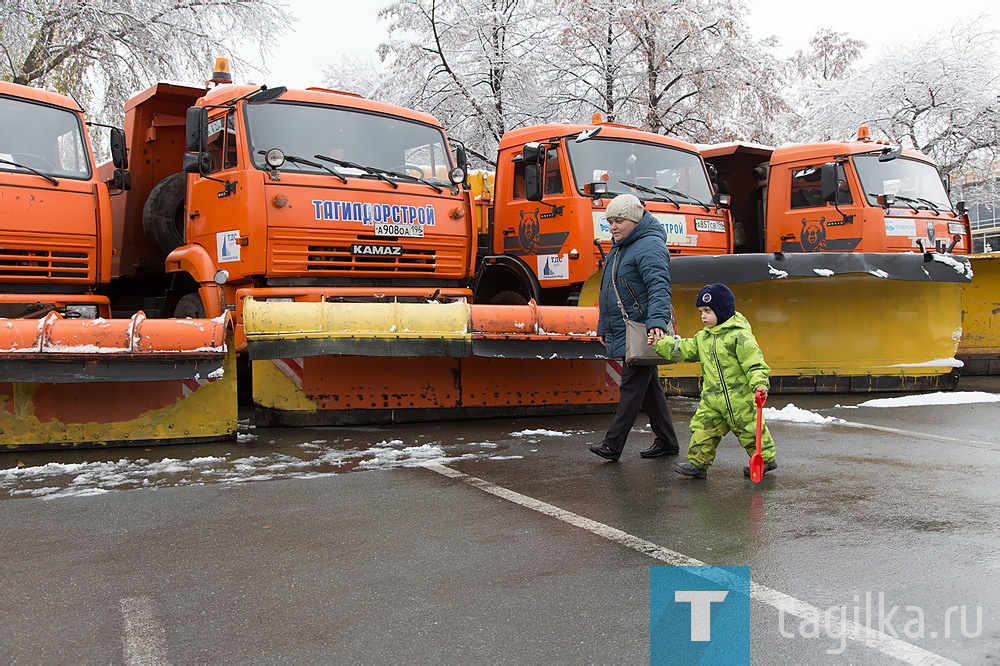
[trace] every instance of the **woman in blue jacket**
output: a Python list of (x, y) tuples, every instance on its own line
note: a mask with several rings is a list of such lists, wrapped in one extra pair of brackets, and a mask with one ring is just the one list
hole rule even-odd
[[(669, 252), (666, 247), (666, 234), (661, 224), (645, 210), (638, 198), (628, 193), (614, 198), (607, 207), (606, 215), (614, 241), (606, 259), (599, 298), (599, 317), (598, 332), (610, 358), (624, 359), (626, 326), (622, 311), (623, 307), (629, 319), (645, 323), (647, 332), (657, 341), (666, 334), (671, 314), (671, 287), (669, 269)], [(640, 409), (646, 412), (655, 438), (653, 444), (640, 452), (640, 457), (647, 458), (678, 454), (679, 446), (656, 366), (632, 366), (623, 364), (620, 389), (620, 398), (614, 418), (602, 442), (589, 448), (594, 454), (611, 461), (618, 461)]]

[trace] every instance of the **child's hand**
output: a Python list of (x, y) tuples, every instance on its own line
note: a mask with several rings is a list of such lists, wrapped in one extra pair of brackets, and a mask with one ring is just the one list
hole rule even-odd
[(761, 397), (762, 402), (766, 401), (768, 397), (768, 392), (767, 388), (762, 386), (755, 389), (755, 394)]

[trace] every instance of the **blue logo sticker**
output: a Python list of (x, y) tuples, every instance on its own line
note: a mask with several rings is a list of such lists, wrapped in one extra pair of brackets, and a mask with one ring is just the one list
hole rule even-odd
[(650, 664), (750, 664), (750, 567), (674, 566), (651, 566), (650, 571)]

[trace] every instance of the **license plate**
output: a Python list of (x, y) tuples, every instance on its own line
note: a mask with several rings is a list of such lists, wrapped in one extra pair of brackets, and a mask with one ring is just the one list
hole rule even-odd
[(375, 235), (381, 237), (399, 237), (424, 238), (424, 229), (423, 225), (415, 223), (375, 223)]
[(696, 219), (695, 222), (695, 227), (696, 231), (717, 232), (725, 232), (725, 225), (722, 220)]

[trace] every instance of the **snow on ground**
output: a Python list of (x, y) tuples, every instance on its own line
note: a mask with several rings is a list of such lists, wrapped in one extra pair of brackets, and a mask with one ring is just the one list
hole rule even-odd
[(781, 409), (767, 408), (763, 408), (763, 415), (766, 421), (775, 421), (790, 422), (804, 424), (818, 424), (845, 423), (843, 420), (835, 417), (825, 417), (813, 412), (796, 407), (794, 404), (790, 403)]
[[(21, 466), (0, 470), (0, 492), (12, 497), (38, 497), (49, 499), (98, 495), (117, 490), (169, 487), (213, 483), (233, 484), (282, 479), (302, 479), (365, 470), (412, 467), (428, 462), (446, 463), (469, 458), (512, 460), (524, 458), (520, 455), (497, 455), (499, 443), (490, 441), (470, 442), (461, 437), (448, 444), (437, 442), (414, 445), (395, 439), (359, 445), (346, 438), (318, 439), (292, 446), (293, 454), (266, 451), (266, 445), (252, 444), (261, 453), (250, 455), (232, 453), (216, 456), (202, 456), (184, 460), (170, 457), (154, 461), (143, 457), (72, 463), (51, 462), (37, 466)], [(513, 432), (506, 435), (512, 447), (538, 444), (541, 439), (569, 437), (573, 433), (539, 429)], [(238, 443), (246, 445), (259, 440), (257, 433), (240, 432)], [(252, 429), (242, 423), (241, 430)]]
[(1000, 395), (990, 393), (974, 391), (955, 391), (953, 392), (941, 392), (903, 396), (899, 397), (874, 399), (859, 403), (858, 407), (875, 407), (879, 408), (896, 407), (963, 404), (1000, 402)]

